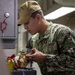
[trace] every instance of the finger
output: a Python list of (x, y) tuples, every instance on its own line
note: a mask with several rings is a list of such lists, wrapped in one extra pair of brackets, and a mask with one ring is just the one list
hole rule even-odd
[(17, 61), (14, 59), (13, 58), (14, 64), (14, 66), (18, 67), (19, 66)]
[(26, 57), (27, 59), (32, 61), (33, 59), (33, 55), (28, 55), (27, 53)]
[(32, 60), (32, 57), (29, 57), (30, 60)]
[(34, 52), (36, 52), (38, 50), (35, 48), (30, 49)]

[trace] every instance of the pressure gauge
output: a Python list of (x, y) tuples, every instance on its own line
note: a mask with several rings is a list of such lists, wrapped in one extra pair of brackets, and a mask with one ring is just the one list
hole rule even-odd
[(9, 13), (5, 13), (4, 15), (7, 19), (10, 15)]

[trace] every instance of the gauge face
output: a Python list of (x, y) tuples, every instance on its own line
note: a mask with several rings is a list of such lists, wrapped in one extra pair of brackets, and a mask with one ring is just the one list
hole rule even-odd
[(9, 13), (5, 13), (4, 15), (7, 19), (10, 15)]

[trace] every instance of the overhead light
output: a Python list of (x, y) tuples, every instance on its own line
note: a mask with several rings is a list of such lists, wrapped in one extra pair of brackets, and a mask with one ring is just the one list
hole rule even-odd
[(45, 19), (50, 20), (54, 20), (68, 14), (74, 11), (75, 11), (75, 8), (69, 7), (62, 7), (58, 9), (44, 16)]

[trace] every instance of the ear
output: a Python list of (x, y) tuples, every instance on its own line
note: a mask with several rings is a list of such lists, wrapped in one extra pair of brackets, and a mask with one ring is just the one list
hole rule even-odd
[(42, 15), (38, 14), (37, 13), (36, 18), (38, 21), (41, 20), (41, 16)]

